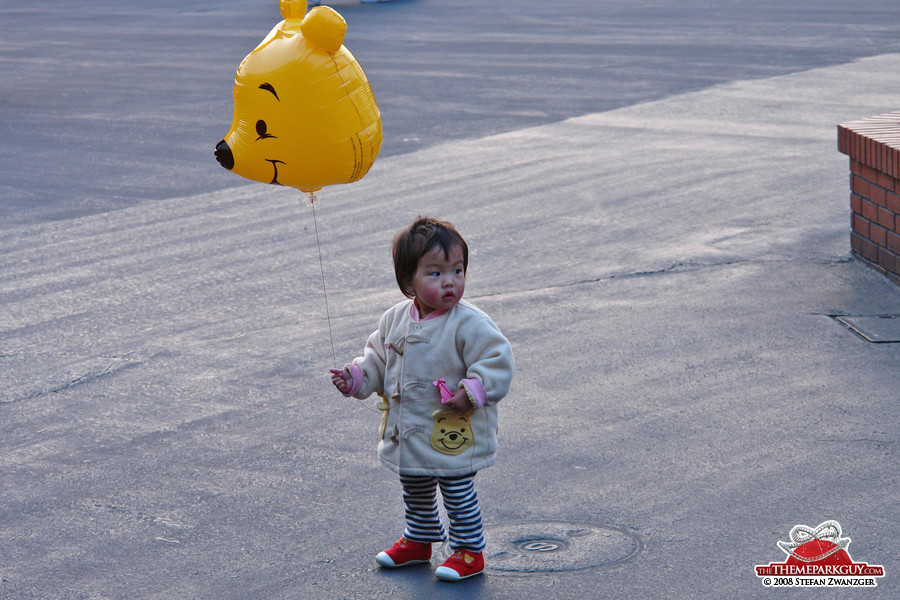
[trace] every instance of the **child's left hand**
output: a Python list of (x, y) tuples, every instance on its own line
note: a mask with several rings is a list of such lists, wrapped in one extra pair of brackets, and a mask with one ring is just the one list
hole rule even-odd
[(455, 392), (452, 397), (446, 400), (445, 405), (446, 406), (458, 413), (464, 413), (474, 408), (468, 396), (467, 391), (463, 388), (458, 388)]

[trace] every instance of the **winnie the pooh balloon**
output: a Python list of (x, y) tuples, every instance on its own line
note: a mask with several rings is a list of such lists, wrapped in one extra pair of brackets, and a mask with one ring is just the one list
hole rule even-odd
[(237, 70), (234, 89), (234, 118), (228, 134), (215, 147), (216, 160), (225, 168), (254, 181), (293, 187), (310, 193), (329, 185), (353, 182), (363, 177), (376, 159), (382, 140), (380, 113), (367, 78), (355, 58), (343, 45), (346, 23), (339, 13), (324, 5), (307, 12), (307, 0), (279, 0), (283, 19), (242, 62)]

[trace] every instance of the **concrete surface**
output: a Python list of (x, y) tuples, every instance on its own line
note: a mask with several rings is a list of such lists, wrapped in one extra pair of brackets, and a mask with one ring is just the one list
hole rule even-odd
[[(99, 157), (80, 168), (70, 153), (47, 161), (59, 169), (5, 174), (3, 205), (25, 212), (0, 226), (0, 482), (0, 598), (42, 598), (767, 598), (778, 592), (764, 588), (752, 568), (784, 557), (776, 545), (794, 525), (839, 520), (855, 560), (886, 567), (877, 589), (831, 592), (836, 597), (897, 598), (899, 344), (869, 344), (832, 317), (900, 314), (900, 288), (849, 257), (847, 162), (836, 150), (835, 123), (896, 109), (900, 55), (889, 48), (862, 59), (799, 65), (776, 51), (752, 74), (735, 65), (713, 69), (747, 76), (712, 81), (703, 89), (648, 93), (609, 110), (581, 110), (535, 125), (513, 120), (488, 136), (435, 134), (414, 150), (387, 152), (360, 183), (323, 189), (317, 215), (337, 362), (354, 357), (383, 310), (399, 298), (390, 268), (390, 234), (421, 212), (454, 221), (472, 247), (466, 297), (489, 312), (514, 344), (518, 373), (502, 411), (499, 463), (477, 477), (490, 543), (496, 546), (514, 531), (561, 530), (569, 545), (546, 562), (579, 569), (512, 574), (498, 569), (459, 585), (440, 584), (426, 567), (394, 572), (377, 569), (373, 557), (403, 529), (397, 479), (373, 458), (378, 415), (332, 391), (326, 372), (333, 363), (310, 206), (297, 191), (244, 182), (215, 165), (211, 150), (231, 115), (206, 115), (202, 130), (186, 129), (184, 144), (202, 150), (220, 180), (204, 194), (114, 196), (97, 175)], [(644, 7), (664, 33), (680, 41), (700, 13), (618, 3), (599, 3), (626, 23), (640, 23)], [(836, 39), (870, 19), (896, 34), (896, 9), (886, 3), (865, 13), (820, 2)], [(193, 93), (199, 111), (204, 91), (154, 73), (158, 96), (134, 94), (135, 127), (170, 97)], [(397, 23), (450, 9), (438, 2), (401, 2), (340, 11), (389, 10)], [(257, 2), (212, 13), (242, 33)], [(136, 178), (162, 190), (182, 186), (158, 164)], [(238, 61), (260, 35), (256, 31), (218, 41)], [(738, 37), (731, 44), (786, 45), (779, 29)], [(518, 6), (501, 2), (496, 10), (468, 3), (470, 30), (493, 22), (480, 16)], [(646, 89), (665, 71), (630, 71), (624, 55), (621, 69)], [(459, 89), (447, 122), (465, 121), (465, 94)], [(68, 122), (55, 100), (29, 109)], [(93, 2), (90, 23), (107, 24), (106, 3)], [(749, 5), (733, 4), (713, 13), (745, 17)], [(141, 39), (155, 48), (183, 41), (183, 31), (169, 39)], [(42, 153), (40, 140), (26, 135), (22, 153)], [(458, 68), (438, 60), (427, 67), (438, 75)], [(386, 93), (385, 106), (403, 106), (405, 94)], [(23, 209), (21, 190), (47, 205)], [(821, 590), (794, 590), (791, 598), (821, 597)], [(184, 61), (198, 71), (206, 56), (192, 54)], [(27, 93), (4, 85), (4, 94), (31, 101)], [(4, 3), (5, 16), (33, 12)], [(535, 86), (535, 104), (554, 104)], [(428, 36), (401, 31), (425, 48)], [(589, 12), (597, 2), (566, 4)], [(582, 569), (595, 551), (604, 560)], [(47, 137), (66, 138), (58, 126)]]
[[(468, 139), (622, 107), (732, 81), (764, 78), (900, 50), (898, 7), (894, 0), (875, 0), (849, 5), (829, 0), (760, 1), (560, 0), (398, 0), (374, 5), (342, 0), (334, 3), (349, 23), (345, 41), (368, 75), (381, 107), (385, 134), (381, 157), (411, 152), (453, 139)], [(0, 48), (0, 164), (4, 165), (0, 188), (0, 226), (83, 216), (160, 199), (175, 198), (231, 188), (238, 184), (209, 159), (209, 148), (226, 134), (233, 112), (232, 92), (235, 68), (280, 18), (277, 0), (96, 0), (27, 2), (0, 0), (3, 39)]]

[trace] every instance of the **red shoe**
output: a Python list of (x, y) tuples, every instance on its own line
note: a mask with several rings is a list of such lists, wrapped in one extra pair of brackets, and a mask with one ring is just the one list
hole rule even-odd
[(431, 543), (420, 543), (401, 537), (391, 548), (376, 555), (376, 560), (381, 566), (389, 568), (401, 567), (410, 565), (430, 562), (432, 554), (432, 547)]
[(456, 550), (450, 558), (445, 561), (435, 572), (436, 577), (444, 581), (459, 581), (482, 573), (484, 569), (484, 561), (482, 553), (475, 553), (464, 550)]

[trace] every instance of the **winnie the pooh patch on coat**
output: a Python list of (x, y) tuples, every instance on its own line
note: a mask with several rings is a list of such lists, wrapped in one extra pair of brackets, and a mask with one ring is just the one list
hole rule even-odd
[(452, 455), (460, 454), (472, 446), (475, 440), (470, 420), (474, 410), (461, 414), (451, 411), (437, 411), (433, 414), (434, 424), (431, 440), (433, 448), (442, 453)]

